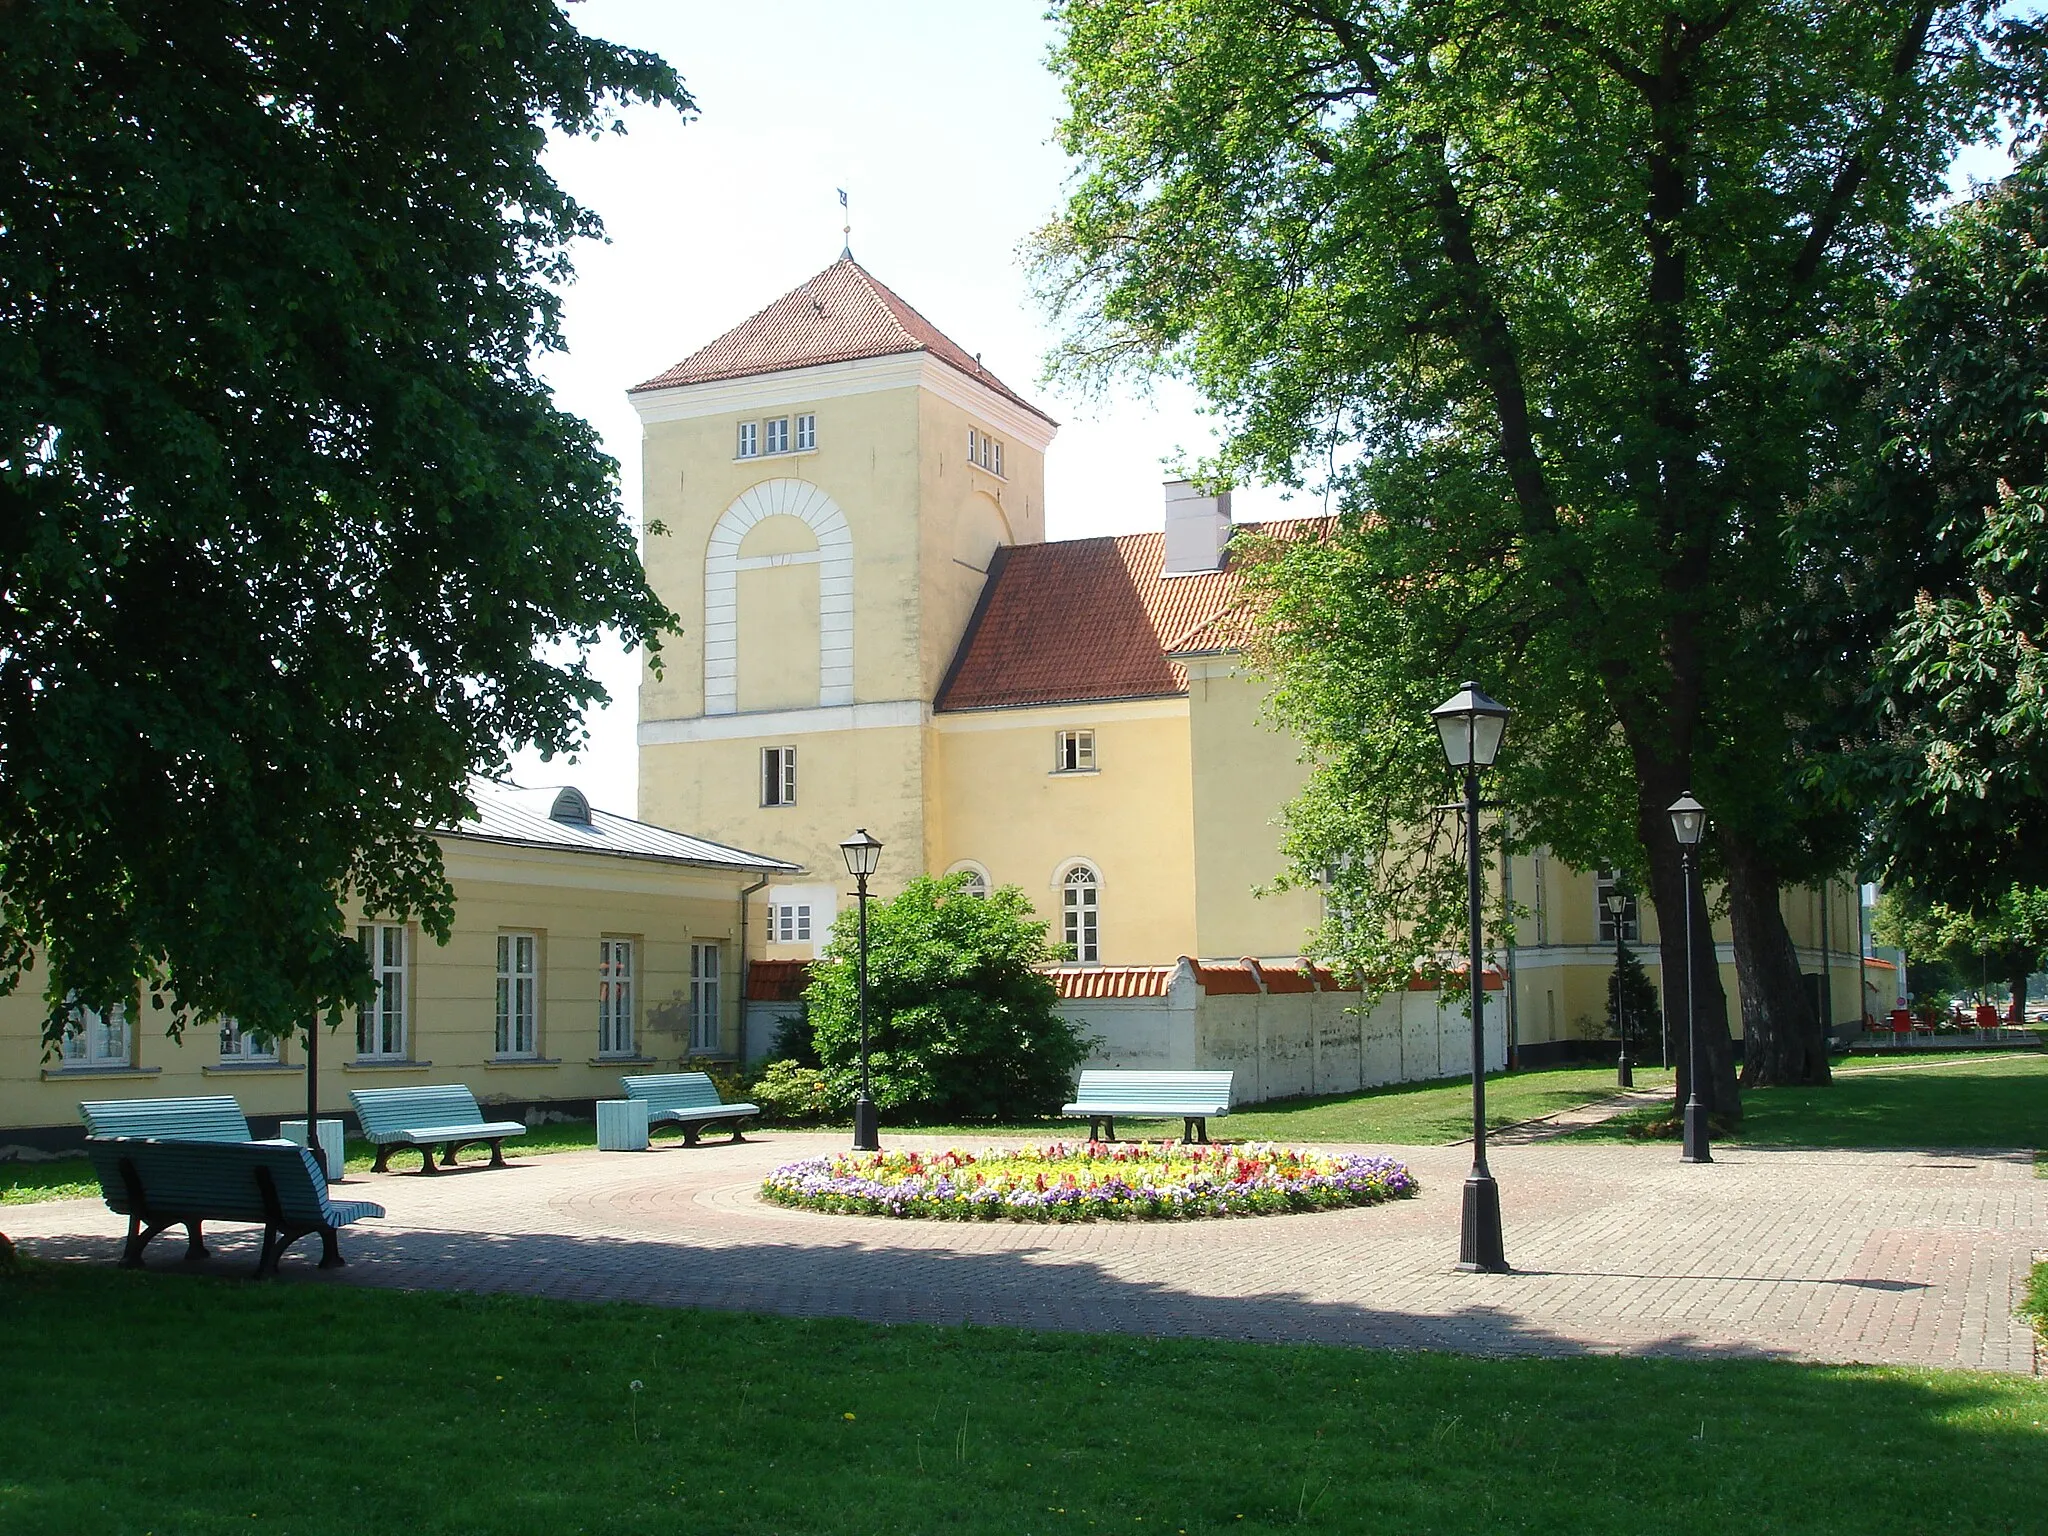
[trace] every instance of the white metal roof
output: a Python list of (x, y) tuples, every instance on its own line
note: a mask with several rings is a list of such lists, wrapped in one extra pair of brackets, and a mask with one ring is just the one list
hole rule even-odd
[[(478, 815), (459, 826), (434, 829), (443, 835), (546, 849), (560, 849), (742, 872), (798, 872), (802, 865), (705, 840), (589, 806), (583, 795), (567, 786), (524, 788), (487, 783), (471, 788)], [(587, 811), (588, 821), (573, 818), (578, 810)], [(559, 805), (564, 815), (551, 814)]]

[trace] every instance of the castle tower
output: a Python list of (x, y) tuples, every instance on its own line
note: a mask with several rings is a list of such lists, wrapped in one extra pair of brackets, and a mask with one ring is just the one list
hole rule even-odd
[(808, 912), (809, 933), (773, 927), (770, 953), (800, 954), (822, 940), (846, 877), (837, 844), (862, 825), (888, 845), (877, 884), (885, 894), (928, 867), (933, 853), (931, 707), (999, 548), (1044, 541), (1044, 455), (1057, 426), (849, 257), (843, 259), (629, 395), (643, 426), (644, 539), (647, 576), (684, 627), (640, 685), (639, 816), (803, 863), (808, 873), (766, 894), (777, 915)]

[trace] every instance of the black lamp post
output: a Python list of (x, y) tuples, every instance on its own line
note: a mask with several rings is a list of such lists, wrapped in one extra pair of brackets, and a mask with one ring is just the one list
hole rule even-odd
[(870, 1095), (867, 990), (867, 921), (868, 881), (878, 866), (881, 843), (862, 828), (840, 844), (847, 868), (857, 883), (858, 931), (857, 988), (861, 1073), (859, 1090), (854, 1107), (853, 1149), (859, 1151), (879, 1151), (878, 1111)]
[(1615, 1010), (1619, 1047), (1617, 1086), (1621, 1088), (1633, 1088), (1632, 1065), (1628, 1054), (1626, 1004), (1623, 975), (1625, 961), (1624, 918), (1629, 898), (1618, 879), (1605, 898), (1605, 903), (1611, 915), (1616, 947), (1615, 976)]
[(1457, 695), (1432, 711), (1451, 768), (1463, 771), (1468, 873), (1469, 960), (1468, 993), (1472, 1030), (1473, 1166), (1464, 1187), (1459, 1270), (1507, 1272), (1497, 1184), (1487, 1166), (1485, 1146), (1484, 962), (1482, 939), (1479, 772), (1493, 764), (1511, 711), (1468, 681)]
[(1693, 935), (1693, 851), (1700, 841), (1706, 824), (1706, 809), (1687, 791), (1668, 808), (1680, 854), (1683, 874), (1685, 911), (1687, 1050), (1689, 1086), (1688, 1100), (1684, 1110), (1682, 1160), (1689, 1163), (1711, 1163), (1707, 1113), (1699, 1094), (1700, 1070), (1696, 1017), (1695, 961)]

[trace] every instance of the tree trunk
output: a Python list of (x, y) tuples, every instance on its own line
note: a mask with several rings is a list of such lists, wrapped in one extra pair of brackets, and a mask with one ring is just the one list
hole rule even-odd
[(1824, 1028), (1812, 1005), (1795, 947), (1783, 918), (1777, 873), (1769, 859), (1742, 835), (1731, 831), (1720, 837), (1720, 850), (1727, 872), (1732, 935), (1745, 1038), (1741, 1086), (1819, 1085), (1831, 1082)]
[(2033, 969), (2031, 956), (2027, 960), (2015, 962), (2010, 975), (2011, 999), (2009, 1022), (2016, 1027), (2023, 1027), (2025, 1023), (2025, 1001), (2028, 981)]
[[(1650, 896), (1658, 916), (1660, 960), (1673, 1063), (1677, 1069), (1676, 1102), (1682, 1108), (1691, 1093), (1690, 1025), (1698, 1030), (1698, 1047), (1703, 1069), (1699, 1088), (1701, 1101), (1712, 1114), (1734, 1120), (1742, 1113), (1724, 992), (1695, 852), (1690, 892), (1666, 807), (1686, 788), (1673, 774), (1639, 772), (1638, 835), (1650, 863)], [(1686, 908), (1692, 903), (1692, 998), (1687, 993)], [(1696, 1006), (1696, 1015), (1688, 1021), (1688, 1005)]]

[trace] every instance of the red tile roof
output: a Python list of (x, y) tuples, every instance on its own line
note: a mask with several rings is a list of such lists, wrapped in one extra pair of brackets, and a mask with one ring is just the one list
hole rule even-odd
[[(1163, 576), (1164, 534), (1159, 532), (1011, 547), (998, 550), (979, 604), (935, 704), (942, 711), (1183, 695), (1188, 685), (1177, 652), (1234, 648), (1232, 619), (1242, 590), (1244, 563), (1232, 556), (1220, 572)], [(1240, 525), (1240, 529), (1285, 539), (1316, 536), (1329, 525), (1322, 517)]]
[(752, 1001), (792, 1002), (801, 1000), (809, 979), (810, 963), (802, 960), (776, 960), (756, 959), (749, 963), (745, 996)]
[(1091, 998), (1143, 998), (1167, 996), (1176, 966), (1135, 967), (1095, 967), (1056, 967), (1046, 972), (1062, 999)]
[(997, 379), (973, 357), (850, 257), (841, 258), (816, 276), (669, 369), (629, 391), (633, 393), (883, 356), (924, 351), (1050, 423), (1052, 418)]

